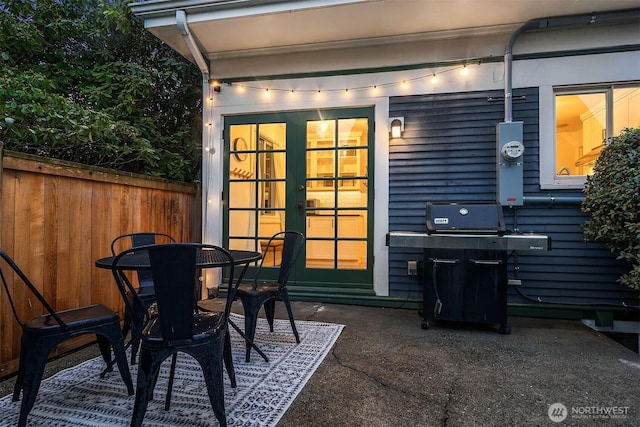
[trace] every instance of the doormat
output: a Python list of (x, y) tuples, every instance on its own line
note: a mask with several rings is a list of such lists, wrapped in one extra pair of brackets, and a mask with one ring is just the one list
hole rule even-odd
[[(275, 319), (273, 334), (264, 318), (259, 318), (254, 342), (270, 358), (267, 363), (252, 349), (251, 362), (246, 363), (244, 341), (236, 331), (230, 328), (237, 387), (232, 389), (225, 370), (225, 406), (228, 426), (275, 426), (335, 343), (345, 325), (305, 321), (296, 321), (301, 343), (296, 344), (289, 321)], [(135, 397), (128, 395), (117, 368), (102, 380), (99, 375), (105, 365), (100, 356), (60, 372), (42, 382), (35, 404), (28, 417), (28, 426), (126, 426), (130, 424)], [(154, 400), (149, 402), (143, 426), (218, 426), (217, 421), (211, 407), (200, 366), (190, 355), (179, 353), (169, 412), (163, 409), (171, 357), (164, 362), (154, 393)], [(12, 402), (10, 394), (0, 399), (0, 426), (17, 426), (21, 401)], [(242, 328), (244, 324), (244, 317), (232, 313), (232, 320)], [(138, 364), (129, 366), (135, 387)]]

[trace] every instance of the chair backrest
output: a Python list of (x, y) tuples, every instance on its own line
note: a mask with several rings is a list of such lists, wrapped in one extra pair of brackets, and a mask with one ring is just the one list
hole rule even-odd
[(175, 239), (171, 236), (165, 233), (149, 232), (138, 232), (134, 233), (129, 233), (121, 235), (113, 239), (111, 243), (111, 251), (114, 256), (124, 250), (129, 248), (149, 245), (161, 243), (176, 243)]
[[(305, 239), (302, 233), (295, 231), (283, 231), (275, 234), (271, 237), (265, 249), (265, 253), (268, 253), (274, 242), (279, 241), (283, 241), (281, 261), (277, 281), (280, 286), (284, 286), (287, 284), (291, 271), (292, 271), (298, 256), (301, 250), (304, 245)], [(259, 269), (256, 275), (256, 280), (258, 280), (260, 273), (265, 257), (263, 256)]]
[[(223, 248), (211, 245), (192, 243), (173, 243), (171, 244), (149, 245), (129, 249), (118, 255), (114, 261), (114, 276), (119, 283), (119, 287), (127, 305), (126, 286), (125, 275), (119, 274), (117, 264), (121, 257), (144, 253), (148, 254), (150, 270), (154, 283), (159, 319), (164, 340), (168, 342), (176, 342), (189, 339), (193, 336), (194, 314), (197, 308), (199, 278), (197, 273), (202, 267), (201, 260), (205, 258), (202, 254), (206, 251), (213, 251), (208, 258), (218, 260), (219, 266), (230, 267), (229, 287), (233, 273), (233, 263), (231, 255)], [(232, 300), (230, 291), (227, 297), (227, 309), (224, 314), (226, 323)]]
[[(121, 235), (115, 238), (111, 243), (111, 251), (114, 256), (118, 253), (125, 249), (161, 243), (176, 243), (175, 239), (171, 236), (165, 233), (147, 232), (138, 232), (136, 233), (130, 233)], [(139, 270), (137, 274), (139, 285), (139, 293), (153, 294), (153, 281), (150, 270)]]
[[(48, 302), (12, 259), (0, 248), (0, 257), (2, 261), (2, 265), (0, 265), (0, 276), (12, 310), (17, 322), (18, 322), (22, 328), (25, 322), (21, 318), (15, 303), (12, 290), (17, 288), (17, 281), (23, 282), (33, 296), (41, 303), (44, 308), (55, 321), (58, 324), (64, 329), (68, 326), (61, 320), (56, 311)], [(28, 300), (31, 306), (29, 295), (21, 295), (20, 299), (26, 304)], [(38, 316), (43, 313), (37, 313)], [(10, 279), (12, 283), (8, 283)]]

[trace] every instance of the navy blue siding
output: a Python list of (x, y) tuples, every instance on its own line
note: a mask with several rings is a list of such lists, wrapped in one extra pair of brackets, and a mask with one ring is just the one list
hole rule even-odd
[[(478, 91), (480, 92), (395, 97), (390, 99), (390, 117), (404, 116), (405, 130), (402, 138), (391, 140), (389, 150), (389, 230), (425, 231), (425, 202), (430, 201), (495, 201), (496, 183), (496, 125), (504, 120), (504, 106), (501, 91)], [(638, 305), (638, 293), (615, 282), (626, 269), (603, 245), (584, 242), (580, 226), (586, 218), (578, 203), (527, 203), (521, 207), (503, 209), (508, 229), (549, 235), (553, 243), (553, 251), (534, 255), (523, 253), (509, 259), (509, 277), (522, 279), (522, 287), (509, 289), (510, 302), (537, 301), (589, 305), (589, 304)], [(524, 190), (525, 196), (548, 196), (548, 192), (539, 190), (538, 88), (514, 90), (513, 120), (524, 122)], [(422, 258), (422, 251), (404, 248), (389, 248), (389, 278), (391, 295), (420, 296), (422, 291), (420, 278), (406, 276), (407, 260)], [(554, 191), (555, 198), (583, 196), (581, 191)]]

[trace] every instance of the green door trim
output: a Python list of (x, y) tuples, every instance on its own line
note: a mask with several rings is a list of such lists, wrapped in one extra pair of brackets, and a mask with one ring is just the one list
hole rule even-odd
[(365, 286), (373, 296), (373, 258), (374, 196), (374, 160), (375, 154), (374, 107), (372, 107), (296, 111), (223, 116), (224, 125), (223, 138), (224, 149), (222, 210), (223, 214), (223, 244), (229, 246), (229, 217), (230, 209), (228, 203), (229, 187), (230, 151), (231, 153), (230, 128), (235, 125), (261, 125), (273, 123), (286, 123), (286, 138), (287, 142), (286, 153), (287, 161), (286, 184), (286, 194), (287, 206), (285, 210), (285, 227), (305, 231), (306, 215), (298, 215), (295, 203), (289, 201), (298, 199), (297, 187), (305, 183), (305, 167), (294, 167), (291, 159), (303, 159), (306, 152), (306, 122), (316, 120), (332, 120), (354, 118), (366, 118), (368, 122), (367, 144), (368, 148), (367, 167), (368, 190), (367, 195), (367, 209), (366, 240), (367, 268), (362, 270), (342, 269), (331, 270), (327, 269), (304, 268), (303, 263), (298, 263), (297, 270), (292, 277), (292, 281), (301, 286), (314, 287), (320, 285), (328, 290), (335, 289), (336, 284), (348, 290), (350, 284), (357, 286)]

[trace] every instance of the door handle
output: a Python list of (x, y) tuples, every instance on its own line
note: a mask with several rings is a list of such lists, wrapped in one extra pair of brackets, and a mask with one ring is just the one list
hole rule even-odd
[(305, 190), (305, 186), (303, 185), (298, 185), (297, 189), (299, 190), (297, 191), (303, 191)]
[(297, 204), (297, 210), (299, 215), (304, 215), (305, 209), (305, 202), (303, 201), (298, 201)]

